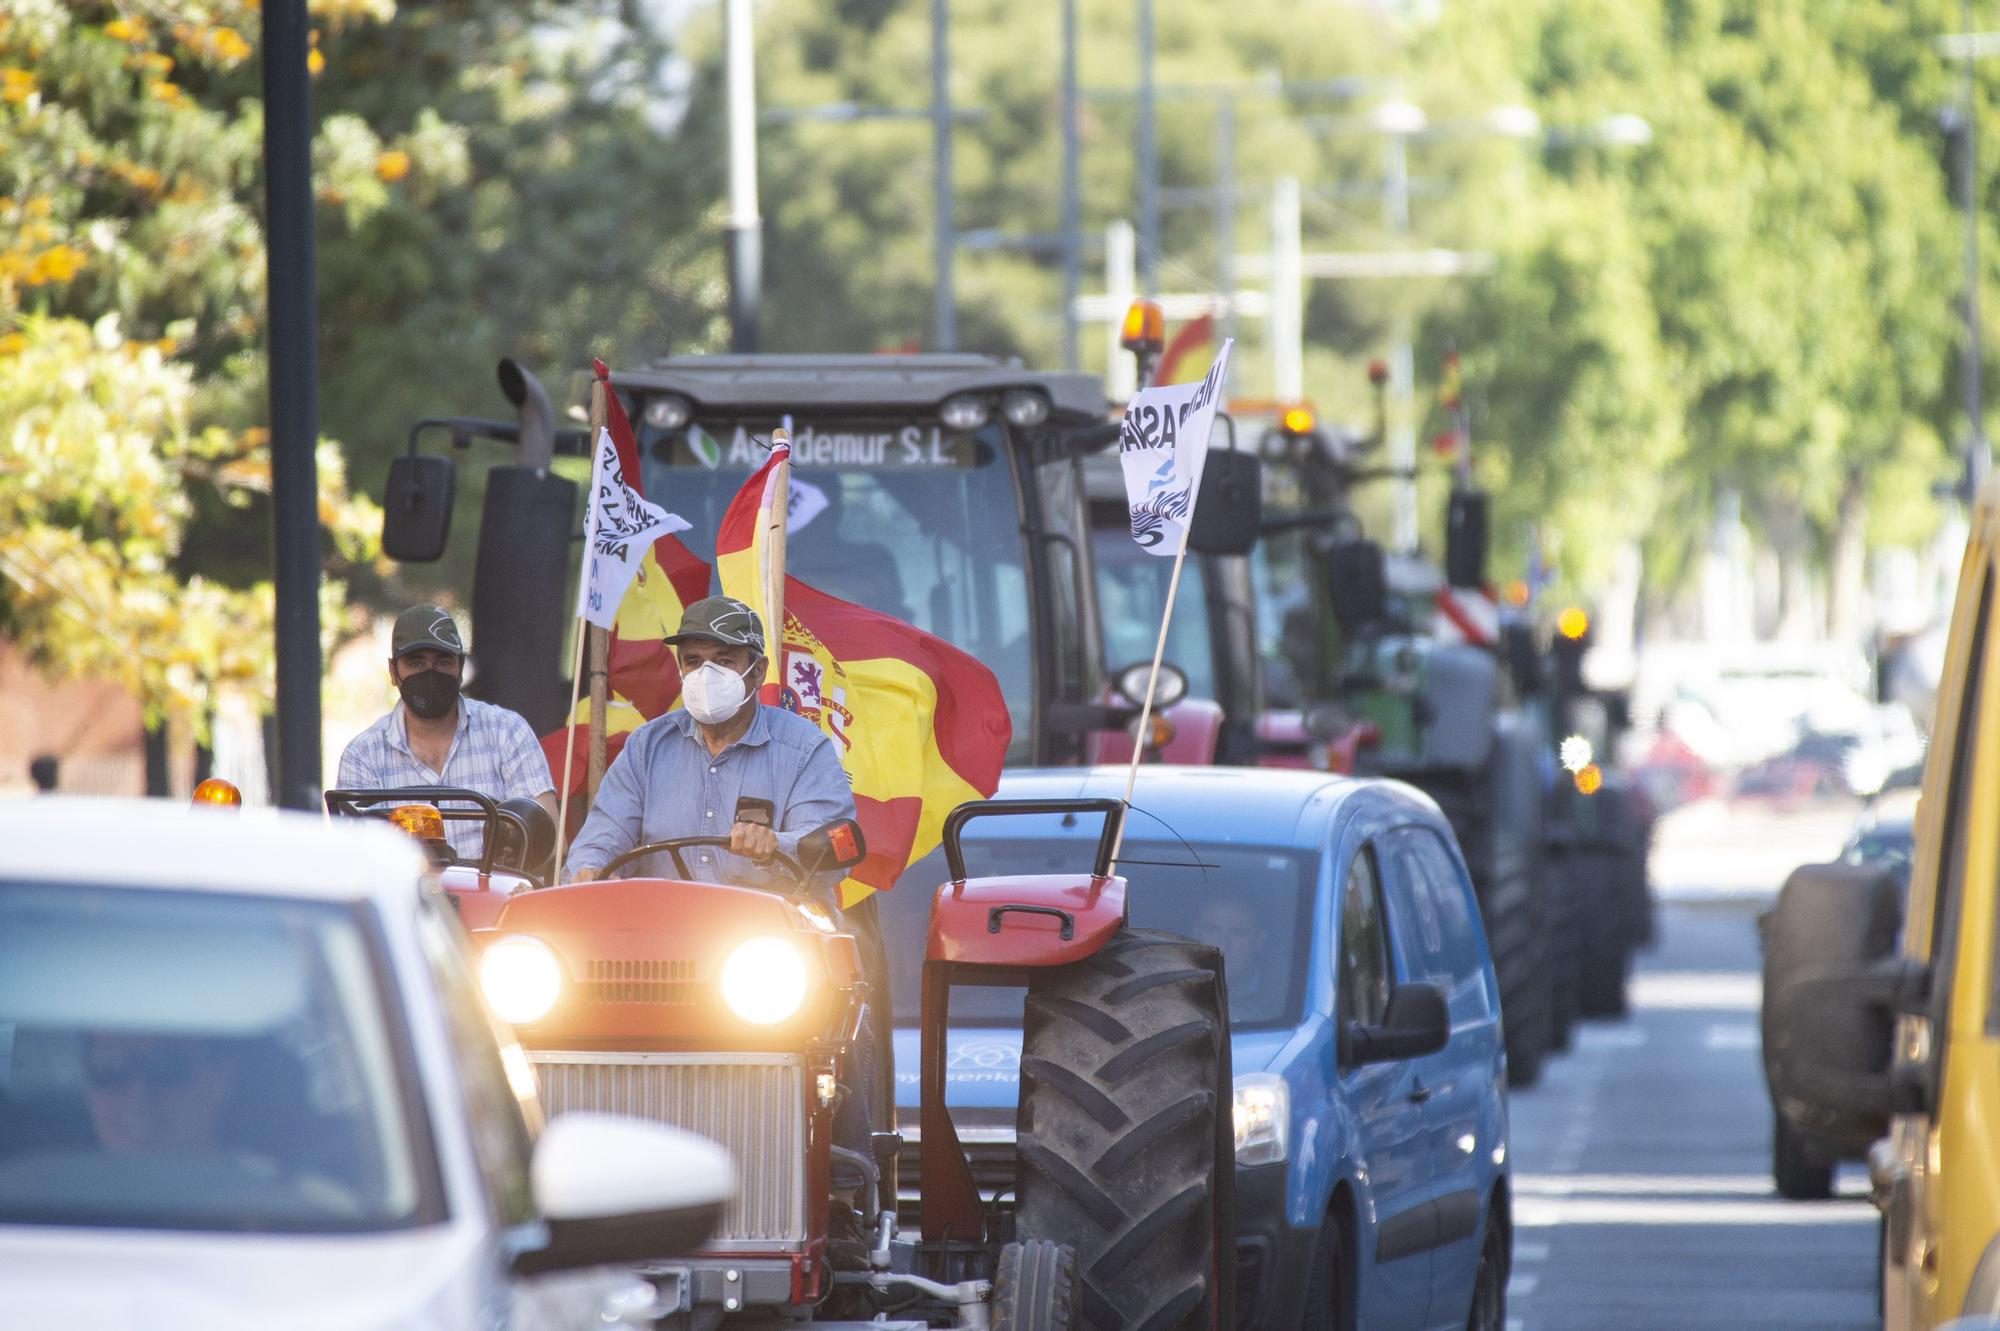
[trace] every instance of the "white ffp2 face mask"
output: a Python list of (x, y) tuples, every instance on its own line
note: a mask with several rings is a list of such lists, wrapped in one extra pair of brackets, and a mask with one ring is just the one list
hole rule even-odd
[(682, 696), (690, 715), (699, 722), (714, 725), (728, 720), (740, 709), (749, 695), (748, 687), (743, 675), (711, 661), (684, 675), (682, 682)]

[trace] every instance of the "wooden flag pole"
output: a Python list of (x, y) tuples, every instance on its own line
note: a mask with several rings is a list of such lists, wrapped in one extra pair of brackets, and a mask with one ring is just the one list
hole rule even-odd
[(1161, 622), (1144, 698), (1122, 800), (1126, 807), (1126, 817), (1122, 818), (1113, 844), (1110, 867), (1115, 872), (1126, 826), (1129, 822), (1130, 802), (1136, 779), (1136, 773), (1145, 749), (1165, 643), (1177, 595), (1178, 585), (1193, 521), (1192, 503), (1175, 556)]
[(562, 883), (563, 864), (568, 842), (567, 820), (574, 760), (574, 721), (581, 685), (586, 623), (580, 616), (576, 626), (574, 650), (572, 654), (572, 690), (565, 718), (565, 748), (562, 781), (559, 791), (559, 808), (557, 828), (555, 865), (552, 886)]
[[(606, 724), (608, 705), (608, 654), (609, 630), (590, 623), (587, 627), (589, 649), (590, 695), (590, 743), (586, 793), (587, 801), (593, 801), (602, 780), (606, 764)], [(594, 456), (607, 419), (606, 395), (609, 386), (604, 380), (592, 378), (589, 418), (589, 436)], [(588, 502), (596, 504), (596, 495), (591, 495)]]
[(766, 638), (766, 685), (781, 690), (783, 682), (783, 649), (785, 618), (785, 591), (789, 498), (789, 434), (787, 426), (779, 426), (772, 431), (772, 443), (786, 445), (787, 455), (775, 468), (771, 490), (771, 510), (764, 518), (766, 525), (764, 538), (767, 560), (761, 572), (765, 582), (763, 590), (767, 622), (764, 626)]

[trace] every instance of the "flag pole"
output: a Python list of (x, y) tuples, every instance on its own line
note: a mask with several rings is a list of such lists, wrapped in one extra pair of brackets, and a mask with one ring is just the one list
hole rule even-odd
[[(1181, 571), (1188, 545), (1194, 515), (1192, 504), (1183, 530), (1170, 575), (1169, 586), (1150, 670), (1122, 799), (1128, 814), (1137, 771), (1144, 753), (1166, 639), (1175, 603)], [(1115, 872), (1128, 819), (1121, 817), (1110, 859), (1110, 868)], [(1198, 479), (1194, 491), (1199, 490)]]
[[(608, 705), (608, 652), (609, 630), (594, 624), (586, 624), (589, 652), (590, 694), (590, 743), (587, 773), (586, 800), (592, 802), (601, 783), (606, 765), (606, 721)], [(608, 383), (602, 378), (593, 378), (591, 382), (589, 421), (589, 435), (594, 458), (599, 447), (598, 441), (606, 427)], [(594, 510), (598, 498), (594, 494), (589, 498)], [(592, 552), (586, 548), (585, 559), (589, 558)]]
[[(766, 688), (781, 692), (783, 681), (782, 649), (785, 621), (785, 576), (787, 549), (789, 494), (789, 428), (783, 424), (772, 431), (772, 446), (784, 445), (786, 453), (774, 470), (771, 491), (771, 511), (764, 516), (766, 526), (764, 546), (769, 557), (761, 573), (765, 581), (763, 591), (767, 622), (764, 627), (766, 636)], [(775, 703), (779, 700), (774, 697), (766, 700)]]
[(562, 782), (559, 793), (559, 809), (556, 840), (555, 864), (552, 885), (561, 885), (563, 864), (568, 842), (567, 819), (571, 787), (575, 744), (574, 721), (581, 685), (586, 623), (580, 616), (576, 622), (575, 646), (572, 655), (572, 690), (565, 718), (565, 743)]

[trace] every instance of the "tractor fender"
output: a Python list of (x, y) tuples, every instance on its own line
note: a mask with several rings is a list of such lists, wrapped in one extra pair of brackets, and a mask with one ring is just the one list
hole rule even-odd
[(1126, 880), (1118, 876), (1024, 875), (974, 878), (945, 884), (937, 890), (930, 916), (926, 961), (989, 966), (1039, 968), (1066, 965), (1097, 953), (1125, 924)]

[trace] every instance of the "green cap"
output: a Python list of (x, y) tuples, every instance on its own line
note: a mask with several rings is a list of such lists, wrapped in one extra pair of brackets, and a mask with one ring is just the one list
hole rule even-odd
[(677, 631), (663, 640), (672, 645), (691, 638), (703, 639), (726, 645), (744, 645), (761, 655), (766, 651), (762, 625), (755, 611), (743, 602), (726, 596), (710, 596), (687, 606)]
[(392, 636), (392, 656), (398, 658), (412, 651), (426, 649), (447, 651), (459, 657), (465, 654), (464, 644), (455, 621), (448, 611), (433, 605), (418, 605), (405, 610), (396, 619)]

